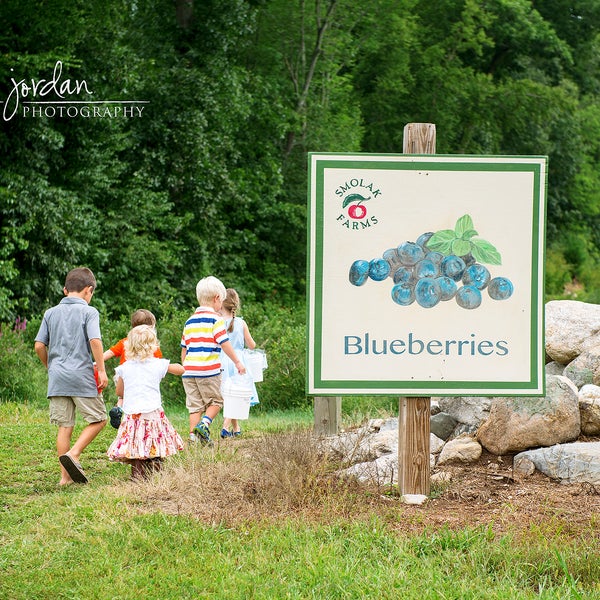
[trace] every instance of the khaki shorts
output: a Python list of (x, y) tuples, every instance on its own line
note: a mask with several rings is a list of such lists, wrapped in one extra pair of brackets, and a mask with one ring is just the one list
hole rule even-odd
[(75, 414), (76, 408), (87, 423), (95, 423), (103, 421), (107, 419), (106, 407), (101, 394), (96, 397), (58, 396), (50, 397), (50, 423), (63, 427), (73, 427), (75, 424)]
[(186, 407), (190, 413), (205, 412), (209, 406), (214, 406), (223, 407), (223, 399), (221, 393), (221, 375), (217, 375), (210, 377), (185, 377), (182, 379), (184, 388), (186, 395)]

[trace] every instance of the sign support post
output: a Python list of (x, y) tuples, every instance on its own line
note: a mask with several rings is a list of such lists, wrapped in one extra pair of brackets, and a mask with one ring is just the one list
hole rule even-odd
[[(430, 397), (400, 397), (399, 402), (398, 425), (398, 486), (401, 495), (408, 494), (430, 495)], [(434, 124), (426, 123), (410, 123), (405, 126), (403, 138), (403, 154), (435, 154), (436, 144), (436, 129)]]

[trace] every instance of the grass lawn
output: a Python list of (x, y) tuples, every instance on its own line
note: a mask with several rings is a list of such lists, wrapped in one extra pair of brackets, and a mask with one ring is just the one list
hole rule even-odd
[[(542, 528), (498, 537), (487, 527), (457, 530), (441, 527), (416, 535), (406, 535), (393, 526), (405, 517), (403, 504), (369, 501), (370, 491), (336, 487), (320, 496), (309, 473), (299, 474), (291, 486), (305, 494), (292, 500), (277, 495), (286, 485), (268, 487), (267, 466), (253, 496), (238, 475), (240, 468), (257, 468), (248, 446), (217, 445), (217, 450), (187, 450), (147, 484), (130, 483), (128, 466), (110, 463), (104, 454), (116, 431), (108, 425), (84, 453), (81, 460), (91, 483), (58, 488), (59, 470), (54, 448), (56, 429), (48, 423), (47, 407), (0, 403), (0, 598), (10, 600), (55, 599), (187, 599), (384, 598), (430, 599), (600, 598), (600, 551), (597, 529), (548, 537)], [(280, 451), (267, 440), (283, 431), (311, 430), (311, 410), (289, 413), (255, 414), (244, 425), (245, 437), (257, 447), (263, 443), (265, 463)], [(226, 503), (228, 489), (253, 510), (228, 519), (216, 519), (186, 507), (206, 503), (217, 493)], [(388, 408), (347, 403), (344, 407), (344, 418), (348, 423), (361, 419), (361, 410), (384, 413)], [(187, 431), (187, 414), (183, 408), (167, 408), (167, 415), (182, 435)], [(220, 431), (219, 417), (212, 429)], [(260, 496), (273, 495), (270, 503)]]

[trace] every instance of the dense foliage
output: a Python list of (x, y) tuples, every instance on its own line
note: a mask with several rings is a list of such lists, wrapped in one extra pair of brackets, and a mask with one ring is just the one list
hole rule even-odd
[[(160, 312), (194, 305), (194, 286), (198, 278), (211, 272), (237, 288), (246, 300), (292, 304), (304, 296), (306, 241), (306, 155), (307, 151), (401, 152), (403, 126), (410, 122), (436, 122), (439, 153), (549, 155), (547, 294), (600, 302), (598, 266), (600, 243), (600, 4), (595, 0), (437, 0), (371, 0), (358, 4), (349, 0), (54, 0), (36, 1), (4, 0), (0, 5), (0, 97), (3, 114), (0, 136), (0, 322), (37, 314), (58, 300), (66, 271), (81, 263), (95, 270), (102, 290), (95, 302), (109, 316), (120, 317), (143, 305)], [(61, 82), (86, 82), (77, 99), (143, 102), (142, 116), (78, 117), (23, 114), (27, 100), (58, 100), (34, 83), (52, 79), (58, 60), (62, 64)], [(21, 103), (14, 117), (7, 119), (8, 98), (20, 81)]]

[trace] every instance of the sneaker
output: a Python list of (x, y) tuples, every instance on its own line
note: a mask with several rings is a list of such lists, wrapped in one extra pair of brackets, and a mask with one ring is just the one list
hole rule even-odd
[(198, 439), (194, 433), (190, 433), (189, 436), (189, 441), (190, 443), (194, 443), (198, 441)]
[(221, 439), (225, 439), (233, 436), (233, 433), (226, 429), (222, 429), (220, 435)]
[(194, 433), (199, 441), (204, 442), (202, 443), (210, 444), (211, 442), (209, 429), (204, 423), (200, 422), (193, 430)]
[(238, 437), (242, 435), (242, 431), (241, 430), (239, 431), (235, 431), (230, 434), (231, 435), (235, 437)]

